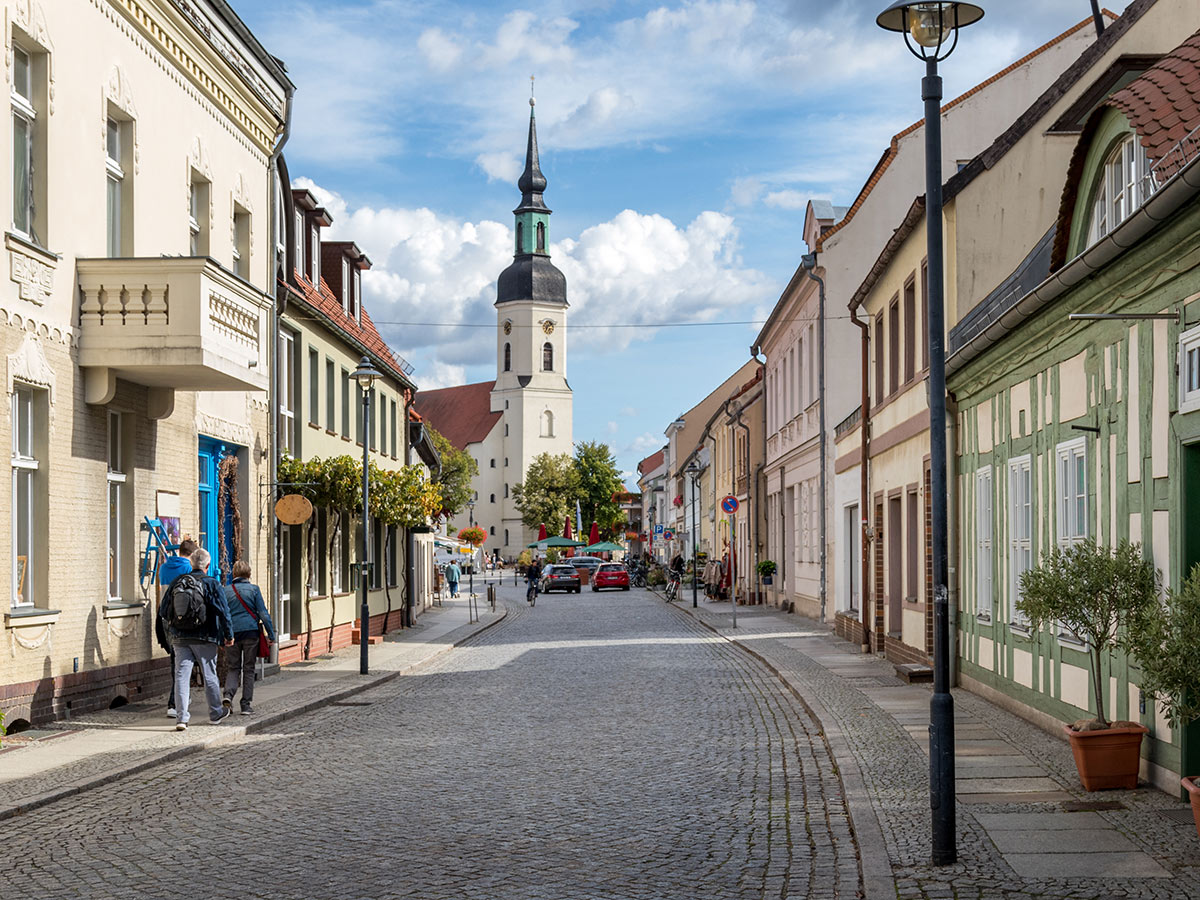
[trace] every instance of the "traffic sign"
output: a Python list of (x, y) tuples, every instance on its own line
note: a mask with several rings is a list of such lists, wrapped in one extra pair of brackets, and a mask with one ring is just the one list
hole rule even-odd
[(721, 502), (721, 507), (723, 511), (729, 514), (735, 513), (739, 508), (739, 502), (735, 496), (731, 495), (726, 495)]
[(654, 535), (663, 535), (665, 528), (665, 526), (661, 524), (656, 524), (654, 527)]
[(675, 536), (673, 531), (669, 530), (665, 530), (663, 534), (664, 539), (669, 540), (673, 540)]

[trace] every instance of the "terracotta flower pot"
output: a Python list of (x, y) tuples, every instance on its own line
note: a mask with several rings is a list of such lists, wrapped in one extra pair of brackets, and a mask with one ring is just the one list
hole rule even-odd
[(1198, 835), (1200, 835), (1200, 784), (1197, 784), (1197, 779), (1193, 777), (1183, 777), (1181, 781), (1182, 786), (1187, 790), (1190, 796), (1191, 807)]
[(1137, 788), (1140, 760), (1140, 748), (1143, 736), (1150, 730), (1140, 725), (1093, 731), (1075, 731), (1068, 726), (1064, 729), (1069, 739), (1080, 778), (1086, 791), (1095, 791), (1113, 789), (1133, 789)]

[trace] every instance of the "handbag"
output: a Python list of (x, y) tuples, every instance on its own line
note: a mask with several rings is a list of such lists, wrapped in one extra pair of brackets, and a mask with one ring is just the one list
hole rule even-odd
[(255, 618), (258, 624), (259, 634), (258, 645), (256, 655), (257, 658), (267, 659), (270, 655), (270, 647), (271, 643), (267, 634), (264, 623), (258, 618), (253, 610), (249, 607), (241, 596), (235, 584), (230, 583), (233, 589), (236, 597), (248, 614)]

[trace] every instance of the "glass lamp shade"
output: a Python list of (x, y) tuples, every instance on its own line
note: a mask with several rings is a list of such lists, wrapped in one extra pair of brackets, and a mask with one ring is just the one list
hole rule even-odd
[(370, 390), (376, 380), (383, 375), (373, 367), (368, 357), (363, 356), (360, 361), (359, 365), (352, 375), (363, 391), (366, 392)]
[(913, 2), (909, 0), (898, 0), (877, 16), (877, 24), (886, 30), (908, 33), (918, 45), (928, 48), (937, 48), (951, 38), (954, 30), (974, 23), (984, 16), (983, 9), (970, 3), (952, 2)]

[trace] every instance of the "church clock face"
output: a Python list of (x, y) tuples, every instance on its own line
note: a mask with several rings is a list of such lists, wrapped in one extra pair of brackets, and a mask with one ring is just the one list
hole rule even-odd
[(544, 334), (548, 335), (552, 334), (555, 328), (554, 322), (550, 321), (545, 321), (542, 326)]
[(505, 335), (510, 335), (512, 330), (512, 325), (511, 321), (505, 321), (503, 324), (503, 331)]

